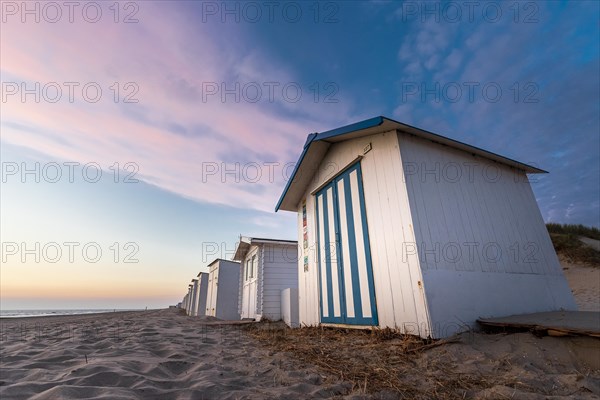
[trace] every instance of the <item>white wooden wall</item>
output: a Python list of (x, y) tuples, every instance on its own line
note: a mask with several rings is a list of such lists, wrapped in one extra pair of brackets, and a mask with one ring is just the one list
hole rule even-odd
[(239, 284), (238, 282), (238, 314), (242, 315), (242, 308), (244, 304), (243, 293), (243, 289), (245, 281), (244, 279), (245, 273), (245, 263), (246, 263), (245, 259), (240, 262)]
[(198, 308), (197, 310), (198, 304), (199, 287), (197, 279), (193, 283), (192, 293), (191, 308), (190, 315), (193, 316), (197, 316)]
[(299, 327), (298, 310), (298, 288), (287, 288), (281, 291), (281, 318), (290, 328), (295, 328)]
[(256, 250), (255, 253), (257, 257), (257, 262), (255, 274), (257, 275), (255, 286), (256, 284), (255, 297), (256, 319), (259, 320), (262, 318), (263, 312), (263, 295), (264, 279), (263, 281), (265, 271), (264, 270), (264, 266), (263, 253), (264, 251), (262, 246), (256, 246)]
[(186, 303), (186, 313), (187, 315), (191, 315), (191, 306), (192, 292), (192, 288), (188, 286), (188, 293)]
[(207, 290), (206, 315), (209, 316), (216, 316), (217, 297), (218, 269), (218, 265), (219, 264), (215, 263), (209, 266), (209, 270)]
[(240, 269), (238, 303), (238, 313), (242, 315), (242, 309), (248, 306), (245, 302), (243, 291), (244, 286), (246, 283), (245, 278), (247, 261), (251, 261), (253, 256), (257, 256), (257, 264), (255, 273), (257, 278), (257, 289), (255, 292), (255, 312), (257, 315), (257, 320), (260, 320), (260, 313), (261, 315), (259, 292), (260, 294), (260, 281), (262, 273), (261, 262), (260, 246), (255, 244), (250, 246), (250, 247), (244, 258), (240, 263)]
[[(530, 185), (524, 173), (480, 157), (400, 132), (398, 136), (413, 222), (417, 248), (435, 337), (447, 336), (460, 329), (462, 324), (474, 325), (477, 318), (563, 309), (575, 309), (575, 303), (555, 253)], [(404, 244), (408, 253), (410, 244)]]
[(211, 266), (209, 274), (207, 297), (207, 315), (214, 316), (221, 319), (228, 320), (238, 320), (240, 317), (238, 311), (238, 298), (237, 296), (239, 285), (240, 263), (223, 260), (219, 260)]
[[(421, 272), (416, 254), (403, 259), (398, 243), (415, 241), (406, 188), (402, 181), (402, 167), (396, 131), (389, 132), (332, 144), (320, 165), (311, 184), (305, 193), (308, 223), (309, 251), (305, 254), (302, 245), (302, 204), (298, 204), (298, 234), (301, 253), (298, 258), (300, 324), (305, 325), (315, 325), (320, 322), (316, 233), (315, 199), (310, 193), (329, 180), (363, 153), (364, 147), (370, 143), (373, 148), (363, 156), (361, 163), (366, 212), (371, 249), (374, 281), (379, 322), (381, 327), (396, 327), (405, 332), (427, 336), (429, 332), (429, 320), (421, 280)], [(304, 272), (303, 255), (309, 256), (309, 270)]]
[(198, 285), (198, 302), (197, 311), (198, 309), (197, 315), (202, 316), (206, 315), (206, 305), (208, 285), (208, 273), (201, 273), (198, 279), (199, 284)]
[(297, 270), (298, 254), (298, 249), (297, 245), (270, 244), (262, 244), (261, 261), (263, 264), (263, 273), (259, 276), (260, 282), (259, 289), (261, 293), (261, 315), (272, 320), (279, 320), (282, 318), (281, 311), (281, 290), (288, 288), (298, 288), (298, 274)]
[(257, 276), (255, 299), (257, 320), (264, 316), (272, 320), (281, 320), (281, 290), (288, 288), (298, 288), (297, 258), (297, 245), (273, 244), (260, 243), (252, 245), (245, 257), (240, 268), (239, 304), (238, 311), (241, 313), (243, 307), (247, 306), (244, 301), (243, 296), (243, 279), (244, 269), (247, 261), (252, 259), (255, 254), (257, 257), (257, 264), (255, 273)]

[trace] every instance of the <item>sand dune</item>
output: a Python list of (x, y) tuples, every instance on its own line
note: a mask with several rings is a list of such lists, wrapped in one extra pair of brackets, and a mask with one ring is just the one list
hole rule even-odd
[[(303, 358), (300, 354), (278, 348), (275, 342), (260, 340), (248, 332), (244, 324), (227, 325), (183, 316), (176, 310), (112, 313), (90, 316), (47, 317), (0, 321), (1, 333), (0, 399), (200, 399), (391, 398), (424, 398), (466, 398), (577, 398), (588, 399), (600, 397), (600, 340), (588, 338), (538, 338), (530, 334), (502, 335), (471, 334), (463, 336), (458, 343), (448, 344), (410, 356), (405, 371), (397, 377), (397, 384), (412, 390), (402, 397), (402, 392), (367, 385), (368, 389), (346, 377), (333, 374)], [(330, 341), (334, 354), (339, 354), (339, 363), (355, 359), (358, 351), (377, 362), (388, 355), (394, 341), (374, 342), (365, 335), (350, 334), (347, 342)], [(436, 387), (436, 382), (444, 382), (445, 387)], [(275, 329), (286, 329), (280, 325), (274, 324)], [(547, 397), (550, 392), (558, 397)]]

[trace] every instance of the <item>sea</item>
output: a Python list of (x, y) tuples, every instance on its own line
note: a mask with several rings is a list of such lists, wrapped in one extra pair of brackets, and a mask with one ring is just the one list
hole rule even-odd
[(80, 315), (111, 312), (122, 311), (140, 311), (140, 309), (58, 309), (52, 310), (0, 310), (0, 318), (11, 318), (34, 317), (54, 316), (65, 315)]

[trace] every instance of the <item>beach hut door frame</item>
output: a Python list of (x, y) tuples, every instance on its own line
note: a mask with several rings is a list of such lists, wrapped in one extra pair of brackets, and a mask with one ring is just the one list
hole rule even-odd
[(343, 171), (315, 194), (317, 225), (317, 236), (319, 264), (319, 279), (320, 317), (322, 323), (377, 326), (378, 322), (367, 221), (365, 209), (361, 168), (359, 161)]
[(258, 251), (255, 251), (244, 259), (243, 275), (243, 285), (242, 318), (257, 318), (257, 309), (256, 305), (257, 301), (257, 290), (258, 260)]
[(213, 288), (214, 273), (209, 273), (207, 291), (206, 310), (205, 315), (210, 316), (214, 316), (215, 311), (214, 308), (214, 302), (213, 297), (214, 293)]

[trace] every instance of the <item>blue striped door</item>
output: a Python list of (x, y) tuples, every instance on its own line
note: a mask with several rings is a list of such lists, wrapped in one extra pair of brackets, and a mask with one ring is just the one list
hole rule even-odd
[(360, 163), (357, 162), (316, 193), (317, 227), (317, 239), (319, 246), (319, 267), (321, 322), (363, 325), (378, 325), (369, 240), (364, 201)]

